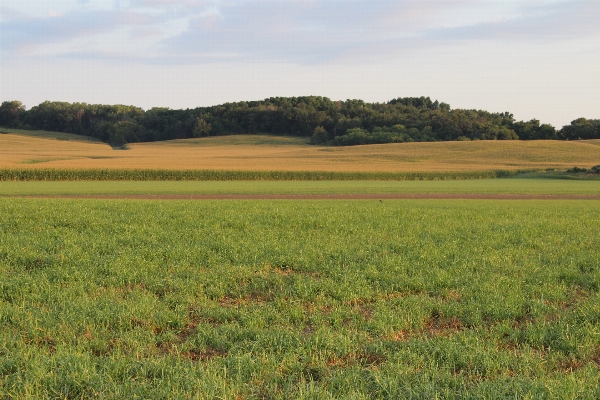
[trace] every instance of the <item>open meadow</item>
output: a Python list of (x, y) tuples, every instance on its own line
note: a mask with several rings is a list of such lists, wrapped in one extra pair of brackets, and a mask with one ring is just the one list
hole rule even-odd
[(600, 400), (600, 0), (483, 1), (333, 0), (0, 0), (0, 400)]
[[(587, 176), (545, 171), (515, 174), (518, 170), (600, 165), (600, 141), (519, 141), (412, 143), (337, 148), (308, 145), (303, 139), (252, 135), (136, 144), (123, 151), (72, 135), (24, 131), (0, 136), (0, 399), (113, 399), (136, 398), (171, 399), (311, 399), (334, 398), (371, 399), (466, 399), (470, 398), (597, 399), (600, 392), (600, 180)], [(298, 200), (308, 196), (376, 196), (369, 200)], [(430, 197), (481, 196), (482, 200), (426, 199)], [(230, 200), (181, 200), (213, 195)], [(275, 195), (297, 199), (270, 200), (262, 198)], [(395, 196), (425, 196), (421, 199), (391, 199)], [(254, 200), (230, 199), (236, 196), (256, 196)], [(588, 200), (559, 200), (568, 196)]]
[(157, 201), (0, 198), (0, 392), (3, 398), (230, 398), (423, 398), (471, 398), (592, 399), (600, 397), (600, 202), (592, 201), (403, 200), (399, 201)]
[(127, 150), (114, 150), (105, 143), (91, 142), (82, 136), (40, 131), (18, 131), (17, 134), (0, 134), (0, 168), (132, 169), (219, 170), (290, 171), (338, 171), (343, 172), (452, 171), (511, 170), (584, 167), (588, 168), (600, 164), (600, 140), (574, 141), (478, 141), (461, 142), (405, 143), (342, 147), (308, 145), (308, 139), (265, 135), (241, 135), (130, 144)]

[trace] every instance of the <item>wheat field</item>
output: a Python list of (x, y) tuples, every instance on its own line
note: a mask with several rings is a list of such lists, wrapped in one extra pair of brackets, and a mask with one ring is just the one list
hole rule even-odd
[(191, 170), (195, 169), (212, 170), (349, 171), (378, 171), (385, 172), (408, 171), (464, 171), (566, 168), (575, 166), (589, 167), (600, 164), (600, 140), (578, 141), (487, 141), (418, 143), (404, 143), (343, 147), (316, 146), (308, 144), (307, 139), (264, 135), (243, 135), (129, 144), (127, 150), (115, 150), (105, 143), (77, 140), (77, 135), (63, 135), (53, 138), (52, 133), (20, 132), (0, 135), (0, 168), (35, 168), (170, 169)]

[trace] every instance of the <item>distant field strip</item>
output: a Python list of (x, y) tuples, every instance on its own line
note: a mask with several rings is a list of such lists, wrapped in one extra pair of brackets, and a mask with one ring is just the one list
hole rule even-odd
[(12, 134), (0, 134), (0, 168), (35, 169), (41, 167), (55, 169), (123, 169), (275, 171), (397, 172), (426, 172), (520, 170), (553, 168), (564, 169), (576, 166), (588, 168), (600, 164), (600, 147), (597, 140), (579, 141), (486, 141), (417, 143), (404, 143), (343, 147), (334, 147), (309, 145), (306, 138), (272, 136), (266, 135), (241, 135), (130, 144), (127, 150), (114, 150), (104, 143), (77, 140), (77, 135), (59, 134), (54, 139), (51, 132), (34, 131), (35, 135), (19, 132)]
[(127, 199), (140, 200), (369, 200), (396, 200), (419, 199), (425, 200), (438, 199), (471, 200), (600, 200), (600, 195), (555, 195), (533, 194), (443, 194), (424, 193), (418, 194), (388, 194), (383, 194), (269, 194), (204, 194), (172, 195), (76, 195), (44, 195), (10, 196), (5, 197), (21, 197), (47, 199), (90, 199), (123, 200)]
[(512, 176), (526, 171), (514, 170), (483, 171), (429, 172), (353, 172), (331, 171), (252, 171), (230, 170), (162, 170), (113, 169), (0, 169), (0, 181), (120, 181), (231, 181), (286, 180), (306, 180), (311, 181), (328, 180), (452, 180), (494, 178)]
[(167, 181), (8, 181), (0, 182), (0, 196), (75, 196), (79, 195), (100, 196), (114, 195), (119, 196), (149, 196), (224, 195), (329, 195), (352, 194), (510, 194), (594, 196), (600, 194), (600, 181), (584, 180), (569, 180), (521, 178), (503, 178), (501, 179), (455, 180), (386, 181)]
[(0, 398), (112, 399), (294, 399), (600, 399), (600, 201), (372, 201), (180, 201), (0, 199)]

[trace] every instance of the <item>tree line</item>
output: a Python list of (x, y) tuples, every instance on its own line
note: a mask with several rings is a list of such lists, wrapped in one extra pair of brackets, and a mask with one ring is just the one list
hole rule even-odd
[(351, 145), (377, 143), (469, 140), (571, 140), (600, 138), (600, 120), (579, 118), (559, 130), (538, 120), (516, 121), (510, 112), (492, 113), (483, 110), (451, 109), (450, 105), (432, 100), (428, 97), (408, 97), (394, 99), (386, 103), (368, 103), (361, 100), (334, 101), (320, 96), (274, 97), (259, 101), (227, 103), (215, 106), (181, 110), (165, 108), (153, 108), (146, 110), (133, 106), (59, 102), (46, 101), (28, 110), (20, 101), (5, 101), (0, 106), (0, 126), (16, 128), (56, 131), (91, 136), (113, 145), (129, 143), (248, 133), (263, 133), (309, 137), (314, 144)]

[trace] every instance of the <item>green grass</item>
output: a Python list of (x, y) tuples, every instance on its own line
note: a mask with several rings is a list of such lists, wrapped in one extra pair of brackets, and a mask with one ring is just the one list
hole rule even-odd
[(53, 195), (77, 195), (184, 194), (299, 194), (408, 193), (466, 193), (489, 194), (541, 194), (596, 195), (600, 193), (600, 182), (584, 180), (519, 179), (513, 178), (493, 179), (446, 181), (439, 180), (431, 181), (62, 181), (58, 182), (50, 181), (0, 182), (0, 196)]
[(569, 172), (561, 170), (552, 170), (547, 171), (536, 171), (519, 173), (515, 177), (519, 178), (534, 179), (573, 180), (579, 180), (596, 181), (600, 180), (600, 174), (593, 171), (589, 171), (577, 173)]
[(600, 201), (260, 201), (198, 202), (0, 199), (0, 397), (5, 398), (282, 398), (469, 398), (592, 399), (600, 397)]
[(26, 130), (22, 129), (6, 128), (0, 127), (0, 134), (10, 134), (12, 133), (25, 136), (29, 136), (39, 138), (60, 140), (69, 141), (77, 141), (97, 143), (103, 143), (99, 139), (89, 136), (80, 135), (67, 133), (50, 131), (38, 130)]

